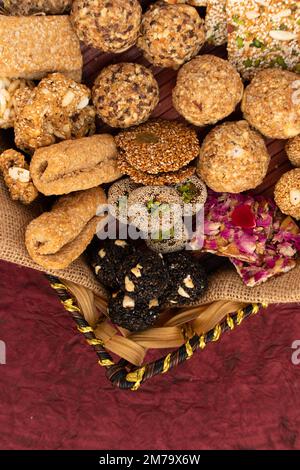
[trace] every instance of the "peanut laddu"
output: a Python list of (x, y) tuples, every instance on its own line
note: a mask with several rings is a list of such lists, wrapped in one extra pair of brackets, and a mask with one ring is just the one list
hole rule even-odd
[(0, 156), (0, 170), (3, 175), (4, 181), (8, 189), (13, 200), (18, 200), (24, 204), (29, 204), (37, 198), (38, 192), (33, 183), (31, 177), (28, 164), (26, 162), (24, 156), (20, 153), (12, 149), (10, 149), (3, 152)]
[(94, 134), (95, 130), (95, 108), (89, 104), (91, 93), (87, 87), (72, 80), (59, 73), (54, 73), (43, 79), (35, 89), (30, 93), (22, 91), (16, 93), (15, 143), (18, 147), (31, 152), (40, 147), (48, 146), (62, 140), (66, 140), (78, 138)]

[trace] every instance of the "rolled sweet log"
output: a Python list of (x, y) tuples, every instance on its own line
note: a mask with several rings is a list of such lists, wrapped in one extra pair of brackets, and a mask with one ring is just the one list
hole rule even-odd
[(32, 158), (30, 166), (30, 170), (34, 184), (39, 191), (45, 195), (58, 195), (67, 194), (71, 192), (95, 187), (101, 184), (114, 181), (122, 176), (117, 166), (117, 148), (113, 137), (108, 134), (101, 134), (74, 140), (69, 140), (36, 150)]
[(3, 2), (5, 13), (18, 16), (23, 16), (32, 15), (37, 13), (56, 14), (61, 14), (71, 9), (72, 0), (4, 0)]
[(77, 81), (81, 81), (82, 69), (82, 58), (79, 41), (72, 27), (68, 16), (38, 16), (20, 17), (0, 15), (0, 77), (13, 78), (40, 79), (52, 72), (60, 72)]
[(106, 203), (106, 197), (104, 192), (100, 187), (74, 193), (60, 198), (54, 205), (51, 211), (44, 213), (30, 223), (26, 229), (25, 238), (25, 242), (27, 250), (31, 258), (37, 263), (46, 269), (64, 269), (73, 261), (81, 255), (91, 241), (96, 231), (97, 225), (101, 219), (96, 213), (100, 206)]

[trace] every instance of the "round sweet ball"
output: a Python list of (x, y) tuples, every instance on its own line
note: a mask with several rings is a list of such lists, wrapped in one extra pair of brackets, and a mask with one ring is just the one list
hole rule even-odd
[(124, 52), (136, 43), (138, 37), (141, 22), (142, 12), (141, 6), (138, 0), (74, 0), (71, 12), (71, 20), (79, 39), (87, 45), (97, 48), (104, 52), (119, 53)]
[(143, 15), (140, 34), (137, 45), (143, 52), (146, 59), (151, 63), (157, 66), (177, 69), (185, 62), (197, 55), (205, 41), (204, 23), (195, 8), (189, 5), (182, 4), (172, 5), (160, 1), (150, 6), (149, 10)]
[(147, 120), (159, 101), (159, 87), (151, 71), (142, 65), (131, 63), (121, 63), (111, 65), (103, 69), (95, 81), (92, 94), (93, 100), (98, 116), (107, 124), (112, 127), (125, 128), (142, 123)]
[(175, 108), (186, 120), (195, 125), (202, 126), (215, 123), (231, 114), (241, 100), (243, 95), (243, 84), (240, 76), (233, 66), (227, 61), (213, 55), (203, 55), (195, 58), (181, 68), (177, 77), (177, 82), (173, 92), (173, 104)]
[(214, 128), (206, 137), (201, 148), (199, 160), (197, 168), (198, 173), (210, 188), (217, 192), (238, 193), (255, 188), (261, 184), (267, 172), (270, 159), (265, 143), (260, 134), (250, 128), (249, 124), (245, 121), (240, 121), (236, 122), (227, 122)]
[(279, 208), (283, 213), (291, 216), (300, 221), (300, 167), (287, 172), (280, 178), (275, 187), (274, 197), (276, 203)]
[(285, 149), (288, 157), (293, 166), (298, 167), (300, 167), (300, 133), (299, 135), (289, 140), (286, 145)]
[(284, 70), (275, 69), (268, 69), (258, 72), (246, 89), (242, 103), (242, 109), (245, 119), (254, 127), (267, 137), (274, 139), (287, 139), (295, 136), (300, 133), (300, 78), (298, 74)]

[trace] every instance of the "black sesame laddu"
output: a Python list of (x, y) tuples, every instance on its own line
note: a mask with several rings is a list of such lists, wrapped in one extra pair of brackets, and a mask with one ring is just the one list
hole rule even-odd
[(168, 284), (169, 276), (162, 255), (148, 251), (140, 251), (126, 258), (122, 264), (118, 272), (117, 277), (119, 285), (122, 290), (135, 298), (143, 299), (143, 301), (147, 301), (153, 298), (162, 296)]
[(131, 255), (134, 251), (134, 246), (129, 241), (117, 239), (113, 240), (108, 239), (103, 241), (95, 239), (90, 246), (88, 250), (88, 256), (89, 262), (101, 284), (113, 290), (118, 288), (117, 272), (121, 263), (122, 263), (126, 256)]
[(159, 302), (157, 298), (153, 298), (147, 302), (141, 298), (135, 298), (122, 291), (112, 294), (109, 300), (108, 307), (108, 314), (112, 322), (131, 331), (141, 331), (153, 326), (158, 318), (160, 310)]
[(164, 260), (169, 272), (169, 283), (165, 293), (165, 299), (167, 304), (180, 306), (181, 305), (187, 305), (197, 300), (202, 296), (206, 289), (208, 284), (207, 276), (202, 266), (192, 255), (187, 252), (180, 253), (173, 253), (165, 255)]

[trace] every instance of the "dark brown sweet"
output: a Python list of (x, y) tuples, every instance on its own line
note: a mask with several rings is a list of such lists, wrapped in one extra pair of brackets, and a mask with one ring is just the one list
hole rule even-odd
[(152, 252), (138, 252), (126, 258), (122, 264), (118, 271), (117, 278), (121, 289), (127, 294), (133, 298), (138, 299), (143, 299), (143, 301), (150, 301), (151, 299), (161, 297), (168, 283), (168, 272), (161, 256)]
[(154, 298), (147, 302), (146, 302), (141, 299), (136, 299), (129, 295), (121, 291), (111, 295), (108, 306), (108, 314), (112, 322), (131, 331), (142, 331), (152, 326), (156, 321), (159, 315), (160, 308), (158, 299)]
[(170, 281), (167, 289), (165, 293), (165, 298), (167, 303), (173, 305), (187, 305), (197, 300), (202, 296), (206, 289), (208, 284), (207, 276), (203, 268), (198, 261), (197, 261), (187, 252), (181, 253), (173, 253), (165, 255), (164, 259), (169, 272)]

